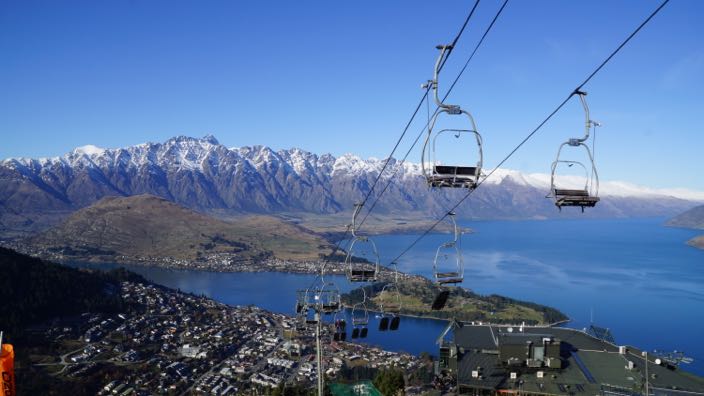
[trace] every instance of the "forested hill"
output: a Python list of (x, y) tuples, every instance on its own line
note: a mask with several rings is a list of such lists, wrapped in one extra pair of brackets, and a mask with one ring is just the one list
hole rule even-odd
[[(400, 294), (401, 313), (407, 315), (445, 319), (453, 318), (462, 321), (479, 321), (493, 323), (519, 324), (523, 322), (529, 325), (545, 325), (570, 320), (565, 314), (554, 308), (530, 302), (521, 301), (498, 295), (483, 296), (466, 289), (459, 287), (452, 288), (445, 308), (439, 312), (431, 310), (432, 302), (442, 289), (426, 278), (412, 276), (398, 282), (398, 290)], [(395, 299), (394, 294), (383, 292), (386, 282), (380, 282), (353, 290), (349, 293), (342, 296), (342, 302), (349, 307), (361, 302), (366, 294), (368, 299), (366, 304), (369, 309), (379, 311), (384, 302), (389, 302)]]
[(141, 277), (122, 269), (107, 272), (80, 270), (49, 262), (18, 253), (12, 250), (0, 247), (0, 321), (2, 329), (5, 333), (5, 341), (11, 342), (22, 334), (27, 326), (43, 322), (55, 317), (80, 314), (86, 312), (101, 312), (116, 313), (122, 311), (126, 308), (120, 295), (120, 280), (145, 281)]

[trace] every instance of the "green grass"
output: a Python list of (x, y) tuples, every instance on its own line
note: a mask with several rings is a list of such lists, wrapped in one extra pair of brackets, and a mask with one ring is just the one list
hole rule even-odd
[[(495, 323), (506, 323), (547, 324), (560, 320), (568, 319), (565, 315), (552, 308), (532, 303), (515, 300), (499, 296), (482, 296), (465, 289), (454, 287), (443, 310), (434, 312), (431, 308), (433, 300), (442, 289), (425, 278), (416, 277), (399, 282), (400, 298), (403, 314), (431, 317), (443, 319), (453, 318), (469, 321), (474, 320)], [(387, 292), (381, 293), (384, 283), (377, 284), (365, 287), (367, 294), (370, 298), (368, 305), (369, 309), (377, 310), (386, 303), (397, 297)], [(350, 305), (359, 301), (362, 295), (361, 289), (357, 289), (343, 296), (343, 302)]]

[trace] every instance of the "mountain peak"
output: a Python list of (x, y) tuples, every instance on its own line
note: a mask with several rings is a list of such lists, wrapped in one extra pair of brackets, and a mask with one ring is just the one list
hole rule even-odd
[(199, 138), (183, 135), (179, 135), (168, 139), (166, 143), (176, 143), (180, 144), (185, 143), (190, 143), (214, 145), (219, 145), (219, 141), (211, 134), (207, 134), (201, 138)]
[(200, 139), (213, 145), (218, 145), (220, 144), (218, 140), (211, 134), (207, 134)]
[(102, 154), (107, 150), (93, 145), (88, 144), (90, 145), (86, 145), (78, 147), (73, 150), (73, 153), (77, 155), (81, 155), (81, 154), (89, 156), (89, 157), (102, 155)]

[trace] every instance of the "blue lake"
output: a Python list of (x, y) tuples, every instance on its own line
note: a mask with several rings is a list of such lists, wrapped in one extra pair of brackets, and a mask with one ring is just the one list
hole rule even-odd
[[(595, 324), (611, 329), (618, 344), (629, 344), (650, 350), (681, 350), (696, 360), (683, 368), (704, 376), (704, 251), (687, 246), (684, 242), (698, 234), (692, 230), (663, 227), (664, 219), (581, 220), (520, 221), (481, 221), (463, 224), (476, 232), (464, 236), (465, 281), (463, 286), (482, 294), (498, 294), (557, 307), (572, 318), (571, 327), (580, 328), (589, 326), (592, 315)], [(279, 273), (220, 273), (170, 270), (135, 266), (127, 267), (159, 284), (211, 297), (221, 302), (233, 305), (254, 304), (276, 312), (293, 313), (295, 291), (310, 284), (314, 276)], [(436, 352), (435, 340), (446, 322), (425, 319), (403, 318), (399, 332), (381, 333), (375, 330), (376, 323), (372, 323), (367, 342), (380, 345), (390, 350), (401, 350), (413, 353)], [(432, 270), (432, 262), (437, 246), (451, 237), (447, 234), (431, 234), (422, 240), (407, 254), (399, 260), (399, 270), (429, 276)], [(418, 235), (408, 234), (375, 237), (383, 262), (387, 263), (407, 247)], [(343, 277), (337, 277), (336, 282), (343, 292), (352, 287)]]

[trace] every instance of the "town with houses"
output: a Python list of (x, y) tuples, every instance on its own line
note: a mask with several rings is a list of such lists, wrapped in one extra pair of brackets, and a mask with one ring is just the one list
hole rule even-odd
[[(116, 255), (105, 258), (101, 262), (112, 262), (131, 265), (153, 266), (170, 269), (201, 270), (217, 272), (279, 272), (302, 273), (315, 273), (319, 271), (321, 266), (321, 260), (285, 260), (274, 257), (262, 258), (246, 258), (234, 253), (209, 253), (199, 256), (198, 260), (159, 256), (132, 256)], [(80, 255), (76, 256), (70, 254), (70, 249), (58, 250), (39, 246), (35, 246), (13, 240), (14, 241), (3, 241), (3, 246), (28, 255), (55, 262), (85, 261), (87, 256)], [(325, 268), (329, 274), (344, 274), (344, 269), (342, 265)]]
[[(204, 297), (186, 294), (151, 284), (124, 282), (120, 285), (122, 297), (135, 313), (110, 315), (83, 313), (78, 319), (42, 328), (45, 336), (54, 343), (75, 346), (57, 361), (37, 363), (56, 376), (66, 379), (109, 378), (99, 382), (98, 395), (173, 395), (190, 394), (215, 395), (264, 394), (291, 384), (313, 386), (318, 376), (315, 361), (315, 342), (311, 334), (296, 333), (295, 318), (254, 307), (228, 306)], [(323, 359), (324, 375), (329, 381), (344, 380), (337, 377), (342, 369), (363, 366), (373, 369), (399, 368), (408, 373), (420, 368), (421, 360), (413, 355), (390, 352), (366, 345), (332, 341), (332, 329), (323, 326)]]

